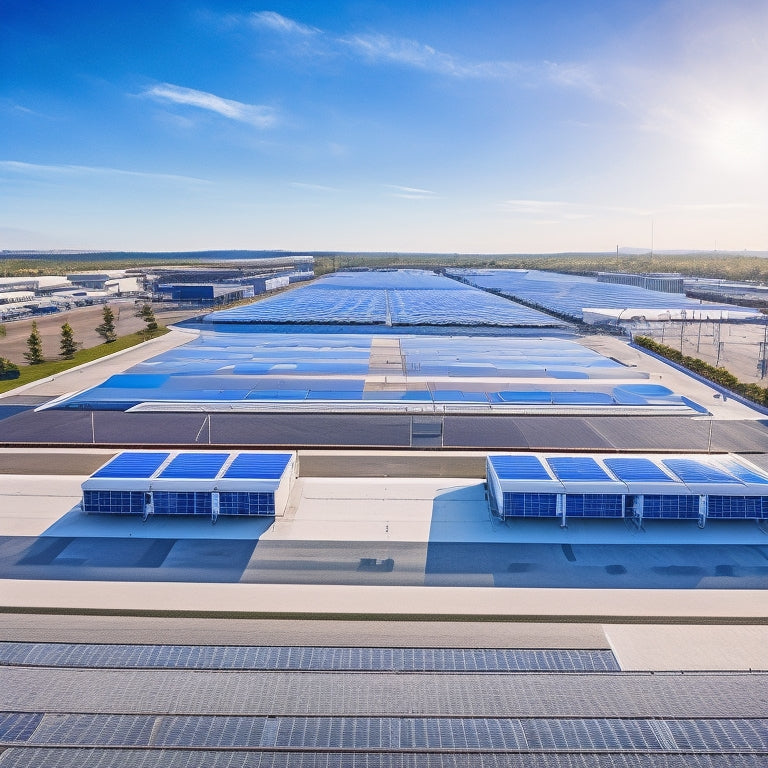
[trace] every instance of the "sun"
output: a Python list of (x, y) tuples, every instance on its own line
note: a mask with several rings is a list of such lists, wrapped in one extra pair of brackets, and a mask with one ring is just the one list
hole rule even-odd
[(768, 154), (768, 142), (765, 129), (767, 115), (757, 110), (731, 109), (725, 108), (700, 127), (700, 141), (710, 162), (728, 170), (741, 171), (763, 167)]

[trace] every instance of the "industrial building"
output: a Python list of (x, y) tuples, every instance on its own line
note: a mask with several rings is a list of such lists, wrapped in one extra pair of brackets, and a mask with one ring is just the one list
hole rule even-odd
[(207, 515), (215, 522), (219, 515), (280, 515), (285, 508), (295, 474), (295, 453), (241, 452), (199, 452), (127, 451), (117, 455), (82, 484), (83, 493), (82, 508), (84, 512), (98, 514), (140, 515), (146, 519), (151, 514)]
[(635, 455), (591, 456), (572, 454), (545, 454), (518, 453), (488, 456), (487, 475), (492, 511), (503, 519), (524, 517), (559, 518), (564, 527), (568, 518), (632, 518), (639, 526), (645, 519), (696, 520), (702, 528), (708, 519), (768, 520), (768, 474), (741, 458), (731, 454), (718, 456), (687, 455), (641, 456)]
[(220, 284), (175, 284), (162, 284), (157, 286), (156, 291), (169, 300), (193, 304), (199, 306), (214, 306), (226, 304), (246, 297), (246, 289), (243, 285)]
[(645, 289), (667, 293), (676, 293), (680, 294), (684, 292), (684, 280), (682, 275), (670, 273), (658, 273), (638, 274), (611, 272), (597, 272), (597, 282), (634, 286)]

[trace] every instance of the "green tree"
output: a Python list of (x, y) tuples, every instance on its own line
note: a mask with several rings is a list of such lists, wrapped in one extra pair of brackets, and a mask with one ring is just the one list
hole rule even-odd
[(18, 378), (20, 373), (18, 366), (6, 358), (0, 357), (0, 380)]
[(158, 330), (159, 326), (154, 315), (153, 309), (149, 303), (145, 303), (136, 313), (136, 316), (142, 318), (146, 324), (146, 330), (148, 333), (152, 333)]
[(6, 336), (6, 328), (4, 324), (0, 324), (0, 338), (2, 338)]
[(26, 342), (28, 351), (24, 353), (24, 357), (30, 365), (41, 364), (44, 360), (42, 350), (42, 338), (37, 326), (37, 322), (33, 320), (31, 332)]
[(103, 309), (102, 318), (102, 323), (95, 329), (98, 334), (103, 337), (106, 343), (114, 342), (117, 338), (114, 313), (109, 305), (105, 305)]
[(60, 356), (65, 359), (72, 359), (80, 345), (75, 341), (73, 329), (67, 321), (61, 326), (60, 349)]

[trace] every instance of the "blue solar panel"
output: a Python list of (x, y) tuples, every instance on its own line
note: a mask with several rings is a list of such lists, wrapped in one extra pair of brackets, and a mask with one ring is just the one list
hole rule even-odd
[(719, 483), (740, 484), (739, 480), (731, 475), (709, 464), (692, 459), (665, 459), (661, 462), (670, 469), (685, 482), (702, 483)]
[(496, 395), (500, 401), (504, 402), (526, 404), (539, 404), (544, 403), (549, 404), (551, 401), (551, 393), (542, 391), (502, 391), (504, 392), (491, 393), (491, 397), (495, 400), (494, 395)]
[(734, 460), (727, 459), (720, 462), (729, 473), (735, 476), (740, 480), (747, 483), (764, 484), (768, 484), (768, 477), (750, 468), (746, 467)]
[(107, 464), (92, 475), (92, 477), (113, 478), (150, 478), (168, 457), (171, 453), (165, 452), (125, 452), (120, 454)]
[(181, 453), (161, 472), (159, 478), (189, 479), (212, 479), (216, 477), (230, 454), (226, 453)]
[(286, 453), (274, 454), (252, 454), (244, 453), (236, 456), (222, 477), (230, 479), (279, 479), (282, 475), (291, 458), (291, 454)]
[(611, 479), (593, 458), (587, 457), (553, 457), (547, 459), (548, 464), (560, 480), (573, 481), (606, 481)]
[(600, 392), (552, 392), (552, 402), (555, 404), (572, 404), (576, 405), (581, 404), (588, 405), (613, 404), (613, 399), (610, 395)]
[(653, 462), (648, 459), (642, 458), (608, 458), (603, 461), (613, 473), (621, 480), (627, 482), (636, 481), (659, 482), (672, 482), (674, 481)]
[(169, 379), (168, 375), (160, 374), (142, 374), (127, 373), (110, 376), (101, 386), (103, 388), (132, 388), (153, 389), (161, 386)]
[(532, 455), (524, 455), (508, 456), (501, 455), (488, 457), (490, 462), (499, 479), (504, 480), (520, 479), (525, 480), (548, 480), (552, 479), (539, 459)]

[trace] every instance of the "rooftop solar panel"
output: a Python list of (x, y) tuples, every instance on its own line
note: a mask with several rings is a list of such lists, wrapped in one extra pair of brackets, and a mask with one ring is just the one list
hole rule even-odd
[(712, 465), (693, 459), (665, 459), (661, 462), (670, 469), (685, 482), (702, 483), (714, 483), (737, 484), (741, 483), (738, 479)]
[(188, 479), (214, 479), (230, 455), (229, 453), (181, 453), (160, 473), (159, 478)]
[(170, 452), (123, 452), (93, 474), (92, 477), (111, 478), (150, 478), (169, 456)]
[(720, 461), (721, 465), (731, 474), (735, 476), (743, 482), (759, 484), (768, 484), (768, 476), (758, 472), (758, 471), (745, 466), (734, 460), (730, 459)]
[(535, 455), (521, 455), (511, 456), (499, 455), (489, 457), (489, 461), (500, 480), (511, 480), (515, 479), (526, 480), (552, 480), (541, 462)]
[(104, 388), (136, 388), (153, 389), (161, 386), (169, 379), (168, 375), (162, 374), (145, 374), (126, 373), (113, 375), (101, 385)]
[(611, 479), (593, 458), (589, 457), (552, 457), (547, 459), (548, 464), (554, 472), (558, 479), (568, 481), (608, 481)]
[(649, 459), (639, 458), (608, 458), (604, 460), (605, 465), (621, 480), (627, 482), (636, 481), (659, 482), (675, 482), (664, 471)]
[(271, 454), (260, 454), (242, 453), (237, 456), (222, 476), (229, 479), (279, 479), (282, 475), (291, 458), (291, 454), (287, 453)]

